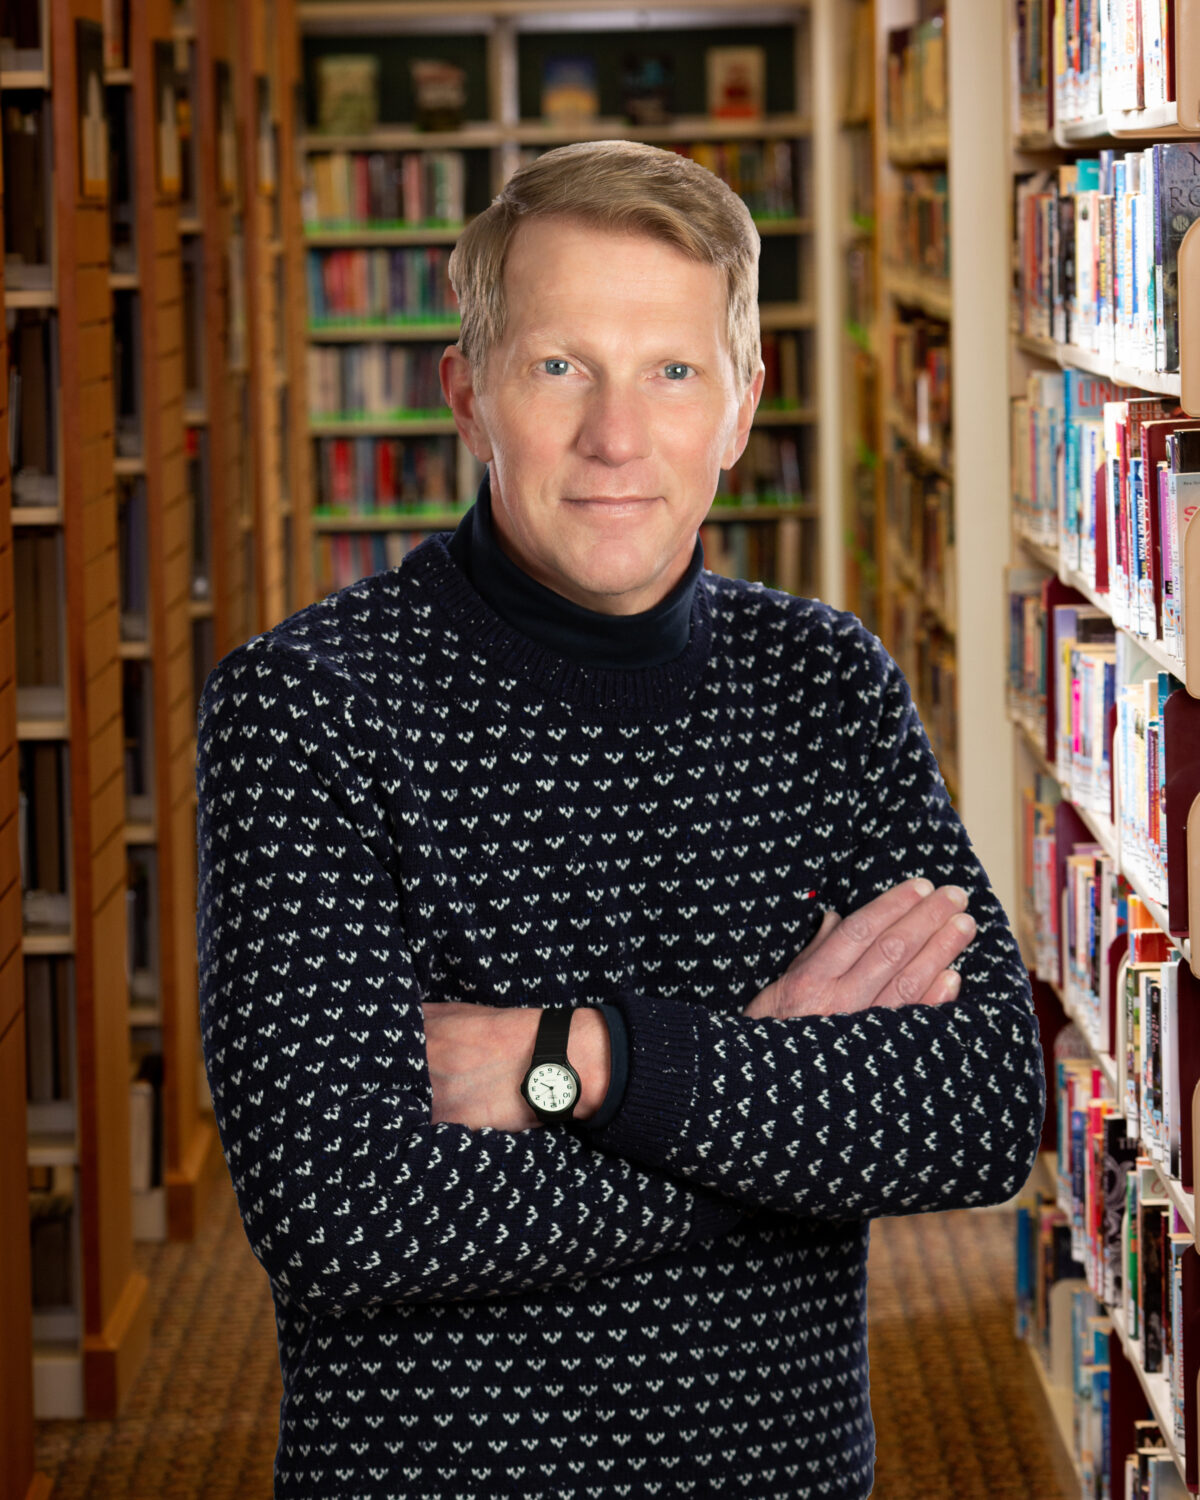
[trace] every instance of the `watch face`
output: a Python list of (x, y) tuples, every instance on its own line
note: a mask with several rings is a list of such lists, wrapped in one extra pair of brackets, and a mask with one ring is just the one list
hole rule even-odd
[(555, 1113), (569, 1109), (576, 1099), (578, 1090), (575, 1078), (569, 1070), (557, 1062), (541, 1063), (530, 1072), (527, 1082), (527, 1095), (531, 1104), (539, 1109)]

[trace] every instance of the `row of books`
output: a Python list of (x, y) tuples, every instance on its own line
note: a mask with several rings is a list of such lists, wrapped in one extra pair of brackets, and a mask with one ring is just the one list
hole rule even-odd
[(939, 14), (915, 24), (891, 29), (887, 34), (885, 113), (888, 135), (894, 141), (910, 140), (924, 133), (944, 129), (947, 119), (945, 17)]
[(923, 724), (947, 782), (953, 783), (957, 756), (957, 664), (954, 639), (940, 624), (931, 622), (924, 599), (911, 589), (889, 590), (889, 648), (909, 683)]
[(1178, 256), (1185, 232), (1200, 215), (1200, 144), (1168, 141), (1121, 154), (1111, 150), (1026, 177), (1017, 184), (1015, 268), (1016, 317), (1023, 333), (1054, 339), (1140, 369), (1169, 373), (1180, 370)]
[(761, 336), (761, 350), (765, 374), (759, 410), (793, 410), (799, 408), (810, 396), (808, 377), (812, 363), (804, 344), (811, 341), (811, 335), (797, 331), (764, 331)]
[(49, 741), (21, 741), (18, 749), (18, 845), (24, 931), (37, 933), (66, 932), (70, 927), (68, 780), (65, 749), (60, 743)]
[(54, 403), (57, 386), (57, 320), (53, 314), (29, 309), (8, 310), (6, 316), (8, 363), (8, 438), (14, 504), (49, 505), (57, 502), (57, 431)]
[(721, 179), (741, 197), (754, 217), (764, 219), (791, 217), (804, 212), (809, 201), (806, 178), (806, 163), (787, 139), (762, 142), (703, 142), (674, 144), (670, 149), (695, 161)]
[(1063, 561), (1081, 574), (1088, 587), (1106, 596), (1114, 619), (1122, 628), (1149, 639), (1160, 639), (1174, 655), (1184, 656), (1186, 633), (1183, 555), (1186, 534), (1200, 500), (1200, 421), (1187, 418), (1171, 398), (1136, 396), (1106, 380), (1074, 370), (1031, 373), (1024, 394), (1012, 405), (1012, 466), (1015, 516), (1027, 534), (1058, 550)]
[(405, 509), (446, 509), (453, 505), (456, 494), (455, 439), (451, 437), (398, 438), (357, 437), (349, 438), (319, 438), (316, 443), (317, 510), (342, 514), (356, 514)]
[(1110, 112), (1153, 108), (1175, 99), (1174, 34), (1174, 0), (1073, 0), (1055, 7), (1049, 44), (1032, 34), (1030, 7), (1026, 10), (1024, 48), (1039, 46), (1048, 53), (1052, 65), (1054, 118), (1067, 123)]
[(425, 418), (449, 416), (440, 386), (439, 367), (443, 344), (364, 343), (347, 345), (309, 344), (307, 351), (308, 398), (311, 416), (317, 420), (399, 419), (416, 416)]
[[(1040, 1193), (1019, 1204), (1016, 1213), (1017, 1333), (1031, 1344), (1053, 1380), (1071, 1391), (1071, 1448), (1084, 1500), (1148, 1500), (1185, 1500), (1189, 1493), (1173, 1457), (1183, 1444), (1182, 1410), (1169, 1416), (1133, 1415), (1150, 1410), (1139, 1390), (1132, 1406), (1127, 1398), (1135, 1379), (1107, 1306), (1090, 1288), (1081, 1263), (1072, 1256), (1070, 1215), (1048, 1196)], [(1169, 1352), (1169, 1367), (1182, 1409), (1184, 1372), (1191, 1367), (1192, 1336), (1186, 1322), (1186, 1299), (1193, 1286), (1195, 1253), (1186, 1234), (1178, 1237), (1169, 1231), (1169, 1274), (1157, 1303), (1156, 1325)], [(1155, 1266), (1162, 1263), (1161, 1254), (1146, 1264), (1149, 1282), (1144, 1294), (1152, 1305), (1156, 1297)], [(1147, 1232), (1162, 1231), (1147, 1218)], [(1134, 1265), (1141, 1270), (1135, 1242)], [(1147, 1198), (1145, 1208), (1157, 1207)]]
[(39, 1312), (78, 1306), (76, 1266), (73, 1248), (75, 1222), (75, 1168), (66, 1162), (29, 1168), (29, 1202), (32, 1285), (32, 1306), (36, 1317)]
[(947, 466), (953, 463), (951, 348), (950, 329), (945, 322), (921, 316), (895, 318), (891, 323), (889, 386), (892, 404), (906, 419), (918, 444), (931, 452)]
[(145, 821), (153, 817), (154, 770), (153, 753), (153, 684), (149, 661), (135, 660), (122, 661), (122, 713), (126, 816), (131, 821)]
[(466, 159), (461, 151), (349, 151), (336, 150), (308, 155), (301, 203), (304, 222), (307, 229), (461, 227), (465, 217)]
[(901, 580), (920, 591), (944, 620), (954, 620), (957, 609), (957, 574), (955, 548), (953, 489), (948, 481), (915, 460), (907, 447), (894, 438), (886, 470), (886, 505), (889, 531), (900, 550), (899, 566), (910, 573)]
[[(1065, 795), (1077, 806), (1108, 821), (1115, 816), (1123, 869), (1142, 882), (1151, 899), (1177, 910), (1186, 898), (1186, 850), (1181, 838), (1189, 785), (1200, 781), (1191, 740), (1200, 730), (1200, 717), (1183, 687), (1144, 654), (1127, 634), (1115, 632), (1107, 614), (1075, 598), (1056, 603), (1051, 596), (1070, 591), (1027, 570), (1014, 570), (1010, 576), (1009, 699), (1036, 734), (1044, 724), (1048, 756)], [(1171, 782), (1173, 812), (1168, 817), (1167, 784)], [(1119, 778), (1121, 796), (1114, 799), (1113, 788)]]
[(75, 1037), (72, 962), (68, 957), (27, 957), (24, 962), (24, 990), (26, 1057), (26, 1100), (34, 1108), (30, 1113), (30, 1128), (37, 1129), (40, 1108), (72, 1100), (75, 1096)]
[[(811, 200), (811, 158), (805, 149), (785, 140), (758, 142), (741, 140), (728, 142), (675, 142), (663, 147), (697, 162), (722, 180), (740, 196), (755, 219), (765, 221), (791, 218), (808, 213)], [(530, 147), (522, 150), (520, 158), (523, 165), (537, 158), (545, 148)]]
[[(706, 569), (726, 576), (764, 583), (767, 587), (782, 587), (784, 583), (777, 525), (771, 521), (751, 522), (710, 522), (700, 527), (700, 536)], [(812, 537), (801, 532), (801, 566), (812, 554)], [(801, 521), (802, 528), (812, 524)]]
[(428, 537), (428, 531), (397, 531), (363, 533), (319, 533), (314, 540), (317, 587), (320, 594), (324, 595), (349, 586), (362, 579), (400, 565), (406, 555)]
[(1185, 1252), (1196, 1253), (1185, 1222), (1172, 1204), (1162, 1173), (1118, 1102), (1111, 1097), (1102, 1070), (1089, 1058), (1059, 1057), (1055, 1062), (1057, 1129), (1057, 1205), (1070, 1224), (1071, 1252), (1094, 1298), (1122, 1314), (1127, 1335), (1140, 1346), (1140, 1364), (1147, 1374), (1167, 1374), (1171, 1379), (1172, 1437), (1179, 1447), (1184, 1441), (1183, 1338), (1182, 1259)]
[(755, 428), (750, 432), (745, 451), (732, 470), (720, 472), (716, 497), (717, 504), (774, 505), (793, 505), (801, 503), (810, 490), (811, 461), (812, 457), (810, 435), (803, 431), (796, 435), (769, 429)]
[(458, 312), (447, 274), (449, 251), (435, 247), (308, 251), (307, 264), (310, 323), (317, 328), (342, 324), (382, 324), (421, 321), (456, 321)]
[(947, 175), (944, 170), (914, 170), (901, 175), (895, 188), (886, 197), (884, 244), (890, 263), (902, 269), (948, 282), (951, 269), (949, 206)]
[[(600, 115), (602, 99), (619, 104), (620, 112), (632, 125), (660, 125), (670, 120), (676, 111), (675, 59), (670, 51), (627, 50), (617, 59), (578, 47), (567, 53), (548, 52), (541, 59), (541, 77), (521, 80), (536, 92), (543, 120), (574, 126)], [(318, 130), (334, 134), (361, 133), (373, 129), (379, 119), (381, 96), (401, 86), (391, 58), (361, 51), (353, 54), (333, 53), (315, 58)], [(759, 119), (766, 105), (766, 50), (760, 46), (740, 44), (705, 48), (704, 73), (706, 112), (717, 119)], [(471, 83), (465, 69), (443, 58), (408, 58), (414, 109), (412, 122), (417, 130), (450, 131), (463, 126)]]

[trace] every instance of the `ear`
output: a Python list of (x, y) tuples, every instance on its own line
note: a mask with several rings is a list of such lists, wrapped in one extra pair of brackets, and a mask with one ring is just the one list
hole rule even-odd
[(459, 432), (470, 451), (480, 462), (487, 463), (492, 457), (491, 443), (479, 410), (479, 401), (474, 388), (474, 375), (471, 365), (458, 346), (450, 346), (445, 349), (439, 365), (440, 380), (445, 399), (453, 415)]
[(734, 435), (721, 460), (721, 468), (726, 471), (732, 468), (744, 451), (754, 416), (761, 394), (765, 377), (765, 368), (760, 364), (759, 368), (739, 403), (737, 422)]

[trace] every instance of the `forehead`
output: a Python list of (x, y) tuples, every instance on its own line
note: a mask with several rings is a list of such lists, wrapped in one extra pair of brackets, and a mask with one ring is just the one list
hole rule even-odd
[(621, 322), (637, 327), (687, 321), (698, 330), (724, 332), (727, 296), (724, 272), (718, 267), (691, 259), (675, 246), (647, 234), (610, 230), (564, 218), (540, 217), (522, 223), (511, 240), (504, 264), (507, 334), (519, 336), (536, 326), (569, 318), (573, 322)]

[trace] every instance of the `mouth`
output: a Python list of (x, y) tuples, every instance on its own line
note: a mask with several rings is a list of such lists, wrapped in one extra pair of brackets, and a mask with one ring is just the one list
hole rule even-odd
[(564, 503), (592, 514), (616, 518), (636, 514), (657, 503), (663, 497), (657, 496), (604, 496), (579, 496), (565, 497)]

